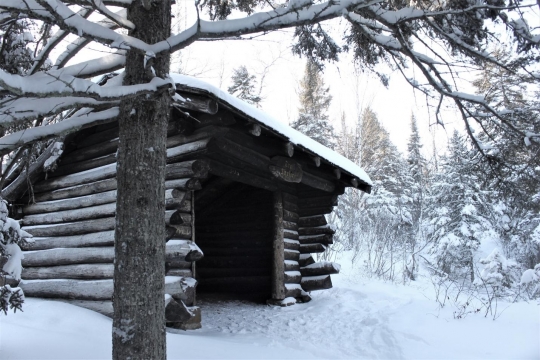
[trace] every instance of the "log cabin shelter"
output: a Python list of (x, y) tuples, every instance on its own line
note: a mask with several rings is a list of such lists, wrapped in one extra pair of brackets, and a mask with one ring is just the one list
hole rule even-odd
[[(206, 294), (257, 298), (279, 306), (310, 301), (309, 291), (332, 288), (330, 275), (339, 272), (339, 265), (328, 262), (315, 262), (313, 254), (323, 253), (332, 240), (334, 232), (324, 216), (330, 213), (347, 186), (370, 193), (372, 182), (362, 169), (342, 156), (238, 99), (206, 83), (190, 77), (172, 74), (178, 93), (168, 127), (166, 183), (166, 266), (167, 322), (185, 329), (200, 327), (201, 309), (196, 306), (196, 298)], [(12, 217), (19, 219), (23, 229), (34, 236), (34, 241), (25, 243), (21, 287), (27, 297), (52, 298), (88, 308), (111, 317), (112, 311), (115, 211), (116, 205), (116, 154), (118, 142), (118, 121), (109, 120), (63, 137), (63, 152), (58, 153), (58, 143), (51, 144), (28, 169), (9, 178), (2, 192), (11, 205)]]

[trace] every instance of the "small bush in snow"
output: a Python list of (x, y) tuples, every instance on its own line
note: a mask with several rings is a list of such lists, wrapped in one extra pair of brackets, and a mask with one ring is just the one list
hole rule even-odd
[(536, 299), (540, 298), (540, 264), (536, 264), (534, 269), (528, 269), (522, 274), (520, 282), (520, 286), (524, 293), (527, 295), (528, 299)]
[[(21, 262), (23, 255), (19, 245), (31, 237), (31, 235), (20, 229), (19, 223), (8, 217), (8, 211), (6, 202), (0, 199), (0, 265), (1, 263), (0, 273), (2, 284), (6, 284), (6, 277), (9, 276), (16, 280), (20, 280), (22, 269)], [(13, 288), (9, 285), (0, 286), (0, 310), (6, 314), (11, 307), (14, 311), (21, 310), (24, 299), (24, 294), (20, 288)]]

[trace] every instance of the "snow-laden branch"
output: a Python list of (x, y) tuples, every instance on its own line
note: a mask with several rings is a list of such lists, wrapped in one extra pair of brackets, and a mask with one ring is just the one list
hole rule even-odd
[(85, 107), (96, 109), (102, 108), (106, 106), (108, 107), (117, 102), (104, 102), (89, 98), (71, 97), (67, 96), (58, 98), (33, 98), (23, 97), (14, 99), (2, 100), (0, 103), (0, 127), (11, 124), (26, 121), (32, 121), (39, 117), (45, 117), (57, 115), (64, 111), (76, 108)]
[(102, 0), (86, 0), (85, 3), (92, 6), (107, 18), (118, 25), (124, 28), (132, 30), (135, 29), (135, 25), (131, 21), (127, 20), (127, 11), (123, 8), (120, 13), (115, 13), (109, 10)]
[(103, 101), (112, 101), (124, 99), (139, 95), (153, 93), (159, 90), (174, 87), (170, 79), (163, 79), (155, 76), (149, 83), (123, 86), (116, 86), (102, 87), (90, 81), (61, 73), (57, 74), (53, 72), (40, 72), (30, 76), (25, 76), (13, 75), (0, 70), (0, 86), (5, 90), (16, 96), (21, 96), (37, 98), (70, 96), (74, 97), (91, 98)]
[(32, 142), (49, 139), (58, 136), (65, 135), (83, 128), (92, 126), (111, 121), (119, 115), (119, 107), (112, 108), (98, 112), (93, 112), (78, 116), (76, 115), (65, 120), (51, 125), (43, 126), (22, 130), (0, 138), (0, 157), (19, 147)]
[(125, 51), (121, 50), (113, 54), (110, 54), (100, 58), (91, 60), (68, 66), (59, 70), (50, 70), (49, 73), (57, 76), (61, 74), (84, 78), (88, 78), (118, 70), (124, 67), (125, 63)]

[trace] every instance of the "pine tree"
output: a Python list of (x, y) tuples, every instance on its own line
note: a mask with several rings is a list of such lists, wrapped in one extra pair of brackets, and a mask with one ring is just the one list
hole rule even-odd
[(464, 140), (456, 131), (450, 140), (448, 154), (442, 157), (440, 167), (441, 171), (434, 180), (429, 212), (431, 216), (430, 229), (432, 244), (431, 253), (439, 270), (449, 275), (458, 277), (467, 276), (474, 281), (474, 255), (484, 238), (495, 236), (490, 218), (491, 210), (489, 192), (482, 187), (483, 182), (477, 167), (480, 155), (476, 152), (468, 148)]
[(228, 89), (229, 93), (255, 106), (260, 107), (260, 103), (262, 99), (259, 94), (256, 94), (256, 76), (249, 74), (249, 73), (246, 67), (242, 65), (238, 68), (233, 70), (233, 74), (231, 79), (233, 83)]
[(335, 137), (333, 128), (329, 121), (329, 117), (327, 113), (332, 99), (329, 93), (329, 88), (325, 86), (320, 70), (316, 63), (312, 61), (308, 61), (306, 65), (304, 76), (300, 82), (300, 106), (298, 119), (291, 124), (293, 128), (299, 131), (322, 144), (323, 145), (333, 149), (335, 145)]

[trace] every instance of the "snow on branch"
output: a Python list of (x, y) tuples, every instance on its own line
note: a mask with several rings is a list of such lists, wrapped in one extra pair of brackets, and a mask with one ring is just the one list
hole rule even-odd
[(11, 151), (23, 145), (40, 140), (44, 140), (76, 131), (83, 128), (108, 122), (116, 118), (119, 114), (119, 107), (113, 107), (103, 111), (86, 113), (82, 115), (75, 115), (63, 121), (51, 125), (43, 126), (22, 130), (0, 138), (0, 157)]
[(75, 97), (92, 98), (104, 101), (111, 101), (123, 99), (144, 94), (153, 93), (161, 89), (170, 88), (174, 86), (169, 79), (163, 79), (155, 76), (149, 83), (135, 85), (102, 87), (88, 80), (80, 79), (70, 75), (62, 74), (56, 74), (49, 72), (40, 72), (33, 75), (24, 77), (23, 76), (8, 74), (0, 69), (0, 86), (5, 90), (16, 96), (21, 96), (37, 98), (71, 96)]

